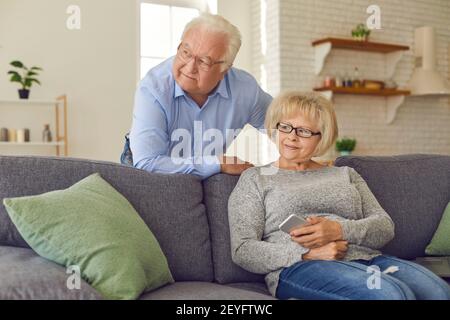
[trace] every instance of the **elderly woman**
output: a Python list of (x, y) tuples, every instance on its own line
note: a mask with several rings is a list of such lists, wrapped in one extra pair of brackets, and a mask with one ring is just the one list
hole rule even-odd
[[(323, 155), (334, 143), (338, 134), (336, 117), (331, 103), (318, 94), (308, 93), (288, 92), (275, 99), (268, 109), (265, 123), (269, 136), (277, 142), (280, 154), (279, 160), (267, 166), (250, 168), (244, 171), (231, 195), (228, 203), (233, 261), (248, 271), (266, 275), (266, 282), (271, 294), (280, 299), (296, 298), (301, 299), (450, 299), (450, 287), (440, 278), (421, 266), (395, 257), (384, 255), (379, 250), (394, 237), (394, 223), (378, 202), (361, 176), (351, 167), (326, 167), (311, 159)], [(287, 233), (280, 230), (279, 225), (293, 213), (306, 218), (307, 223)]]

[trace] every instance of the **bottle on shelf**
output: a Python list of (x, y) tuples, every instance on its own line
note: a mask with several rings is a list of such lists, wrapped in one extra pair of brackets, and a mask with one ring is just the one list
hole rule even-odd
[(352, 82), (352, 86), (355, 88), (359, 88), (361, 87), (361, 83), (359, 71), (358, 67), (355, 67), (354, 72), (353, 80)]
[(335, 82), (335, 86), (338, 88), (343, 87), (343, 79), (340, 73), (339, 72), (336, 76)]
[(52, 134), (50, 130), (50, 126), (49, 124), (45, 124), (44, 129), (42, 135), (42, 141), (45, 142), (52, 142)]
[(346, 72), (344, 78), (344, 85), (345, 83), (344, 87), (350, 87), (351, 89), (352, 85), (352, 79), (350, 75)]

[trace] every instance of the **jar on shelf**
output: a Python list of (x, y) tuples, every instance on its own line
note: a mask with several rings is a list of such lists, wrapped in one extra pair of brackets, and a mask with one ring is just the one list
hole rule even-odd
[(361, 87), (361, 83), (359, 71), (358, 67), (355, 67), (354, 72), (353, 80), (352, 82), (352, 86), (355, 88), (359, 88)]
[(339, 88), (342, 87), (343, 87), (343, 79), (340, 73), (338, 73), (335, 80), (335, 87)]
[(30, 130), (27, 128), (25, 128), (24, 131), (24, 141), (26, 142), (30, 142)]
[(25, 141), (25, 130), (23, 129), (18, 129), (17, 132), (17, 142), (20, 143), (24, 143)]
[(350, 87), (351, 89), (352, 85), (352, 79), (350, 75), (346, 72), (343, 79), (343, 86), (346, 87)]
[(9, 133), (7, 128), (1, 128), (0, 131), (0, 141), (3, 142), (7, 142), (9, 139)]
[(9, 142), (16, 142), (17, 140), (17, 130), (15, 129), (9, 129), (8, 132), (9, 138)]
[(335, 87), (335, 78), (329, 75), (327, 77), (326, 75), (323, 86), (327, 88), (330, 88)]

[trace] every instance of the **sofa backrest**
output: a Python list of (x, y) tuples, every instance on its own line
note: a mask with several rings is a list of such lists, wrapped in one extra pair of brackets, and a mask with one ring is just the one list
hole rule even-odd
[(213, 281), (213, 272), (208, 223), (203, 202), (203, 193), (201, 181), (196, 176), (177, 174), (171, 175), (153, 174), (127, 166), (106, 162), (66, 158), (46, 157), (0, 156), (0, 245), (28, 247), (11, 221), (3, 205), (3, 198), (42, 194), (46, 192), (67, 188), (78, 181), (93, 173), (97, 172), (117, 190), (127, 198), (157, 238), (166, 257), (175, 280), (179, 281), (186, 280)]
[[(240, 177), (223, 174), (215, 175), (202, 182), (192, 175), (173, 174), (169, 175), (148, 173), (142, 170), (109, 162), (53, 157), (0, 156), (0, 245), (28, 247), (10, 220), (2, 203), (3, 198), (33, 195), (66, 188), (94, 172), (98, 173), (128, 199), (155, 235), (167, 257), (171, 271), (177, 281), (189, 280), (208, 281), (214, 280), (220, 283), (247, 282), (263, 282), (263, 277), (246, 271), (232, 262), (227, 207), (229, 196)], [(445, 207), (450, 200), (450, 156), (428, 155), (406, 155), (391, 157), (341, 157), (336, 160), (336, 166), (351, 166), (361, 174), (380, 203), (396, 224), (395, 237), (382, 251), (406, 259), (422, 256), (438, 225)]]
[(214, 269), (214, 280), (219, 283), (254, 282), (264, 282), (264, 276), (251, 273), (241, 268), (232, 261), (231, 254), (231, 250), (230, 233), (228, 217), (228, 199), (239, 179), (239, 176), (235, 176), (224, 174), (217, 174), (203, 181), (204, 195), (204, 201), (211, 231), (211, 238)]
[[(428, 155), (407, 155), (391, 157), (341, 157), (336, 160), (336, 166), (347, 166), (352, 167), (360, 173), (382, 206), (390, 215), (395, 223), (395, 238), (381, 251), (402, 258), (409, 259), (425, 255), (424, 249), (430, 241), (439, 223), (445, 207), (450, 200), (450, 156)], [(218, 174), (203, 181), (205, 203), (210, 226), (215, 280), (220, 283), (247, 282), (262, 282), (264, 277), (246, 271), (232, 262), (231, 255), (230, 236), (227, 209), (228, 198), (240, 177), (222, 174)]]
[(395, 224), (395, 238), (382, 249), (384, 253), (407, 259), (412, 259), (416, 257), (425, 255), (425, 248), (431, 240), (438, 226), (446, 205), (450, 202), (450, 156), (436, 155), (410, 155), (370, 157), (349, 156), (337, 158), (335, 166), (348, 166), (354, 168), (364, 179), (380, 204), (391, 217)]

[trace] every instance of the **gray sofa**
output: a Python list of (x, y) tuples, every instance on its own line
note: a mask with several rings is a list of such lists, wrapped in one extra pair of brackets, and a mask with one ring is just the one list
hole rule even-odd
[[(30, 195), (66, 188), (94, 172), (98, 172), (131, 202), (157, 238), (167, 258), (176, 283), (142, 295), (139, 299), (237, 299), (256, 300), (273, 299), (268, 293), (261, 275), (252, 274), (235, 265), (231, 259), (227, 210), (228, 198), (239, 177), (222, 174), (213, 176), (203, 182), (191, 175), (174, 175), (152, 174), (134, 168), (112, 163), (68, 158), (10, 156), (0, 156), (0, 198)], [(446, 204), (450, 201), (450, 156), (430, 155), (404, 155), (392, 157), (342, 157), (337, 159), (336, 166), (351, 166), (361, 174), (383, 207), (392, 217), (396, 225), (396, 236), (382, 251), (406, 259), (422, 256), (438, 225)], [(101, 299), (100, 295), (84, 281), (80, 290), (68, 290), (66, 284), (68, 276), (64, 268), (38, 256), (26, 243), (11, 222), (4, 207), (0, 204), (0, 299)]]

